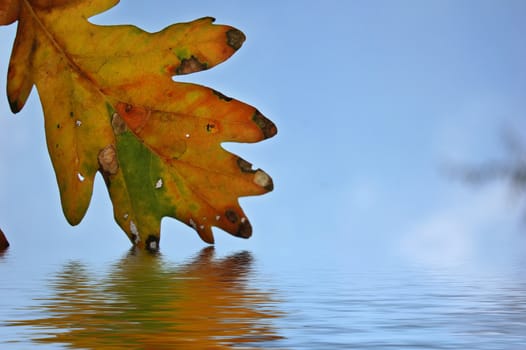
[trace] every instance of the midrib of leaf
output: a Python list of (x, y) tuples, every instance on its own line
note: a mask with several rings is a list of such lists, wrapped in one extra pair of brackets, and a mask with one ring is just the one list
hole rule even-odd
[(80, 67), (76, 63), (71, 57), (60, 45), (55, 38), (55, 36), (48, 29), (44, 23), (38, 15), (34, 10), (32, 6), (28, 0), (22, 0), (25, 5), (32, 16), (44, 34), (45, 34), (49, 41), (60, 55), (65, 58), (71, 68), (75, 71), (84, 79), (90, 82), (102, 96), (105, 96), (96, 82), (89, 78)]

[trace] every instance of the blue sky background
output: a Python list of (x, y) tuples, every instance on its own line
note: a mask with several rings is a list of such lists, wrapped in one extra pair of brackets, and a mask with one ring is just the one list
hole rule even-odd
[[(243, 31), (248, 38), (242, 49), (227, 62), (210, 70), (187, 76), (183, 80), (204, 84), (257, 107), (278, 125), (278, 136), (258, 144), (226, 146), (273, 176), (276, 189), (269, 195), (240, 200), (255, 229), (251, 240), (240, 240), (216, 229), (216, 247), (221, 251), (249, 249), (275, 263), (318, 264), (322, 262), (357, 266), (395, 260), (442, 266), (473, 259), (485, 267), (526, 258), (526, 230), (520, 220), (526, 209), (518, 195), (503, 181), (480, 187), (470, 187), (446, 177), (444, 167), (451, 162), (475, 163), (509, 157), (500, 139), (502, 128), (512, 129), (526, 139), (526, 44), (526, 1), (430, 1), (244, 1), (238, 0), (183, 2), (154, 0), (148, 8), (143, 1), (125, 1), (91, 21), (105, 25), (131, 23), (152, 32), (171, 24), (210, 15)], [(41, 107), (34, 89), (26, 107), (16, 116), (11, 115), (5, 95), (0, 100), (0, 224), (15, 249), (23, 249), (37, 264), (39, 256), (52, 250), (55, 254), (104, 256), (125, 251), (130, 244), (113, 220), (111, 205), (101, 177), (97, 179), (90, 209), (80, 226), (70, 227), (63, 216), (53, 170), (46, 150)], [(161, 246), (164, 254), (190, 255), (205, 245), (189, 227), (170, 218), (163, 221)], [(5, 87), (6, 72), (16, 25), (0, 28), (0, 85)]]

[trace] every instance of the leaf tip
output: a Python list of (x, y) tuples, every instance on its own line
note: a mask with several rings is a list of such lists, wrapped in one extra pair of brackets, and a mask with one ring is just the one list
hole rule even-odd
[(228, 221), (232, 224), (236, 225), (233, 230), (228, 230), (230, 233), (237, 237), (243, 238), (247, 239), (251, 237), (252, 233), (252, 226), (247, 218), (239, 214), (235, 210), (229, 209), (225, 211), (225, 216)]
[(0, 25), (8, 25), (12, 23), (18, 19), (20, 10), (20, 1), (16, 0), (8, 0), (0, 2)]
[(205, 242), (211, 245), (213, 245), (215, 242), (214, 236), (210, 233), (211, 234), (203, 234), (203, 233), (198, 231), (198, 233), (201, 239)]
[(275, 124), (270, 120), (264, 116), (257, 110), (256, 111), (253, 116), (252, 119), (257, 125), (261, 130), (265, 139), (270, 138), (277, 134), (277, 128)]
[(237, 51), (242, 45), (246, 38), (244, 34), (239, 30), (234, 28), (232, 28), (226, 32), (227, 40), (227, 44), (232, 48)]
[(10, 100), (9, 98), (9, 105), (12, 112), (13, 113), (18, 113), (22, 108), (22, 104), (20, 104), (18, 100)]
[(236, 236), (242, 238), (249, 239), (252, 235), (252, 227), (249, 221), (244, 217), (243, 216), (240, 220), (240, 225), (239, 223), (237, 234)]
[(200, 21), (207, 21), (211, 23), (214, 23), (216, 20), (216, 18), (211, 16), (204, 16), (206, 17), (202, 17), (197, 20)]
[(261, 187), (270, 192), (274, 189), (274, 187), (272, 179), (267, 173), (260, 169), (258, 169), (254, 174), (253, 182), (257, 185)]

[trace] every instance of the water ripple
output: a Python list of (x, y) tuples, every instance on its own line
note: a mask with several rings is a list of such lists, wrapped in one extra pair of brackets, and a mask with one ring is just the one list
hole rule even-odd
[[(333, 266), (310, 269), (280, 265), (258, 264), (251, 252), (239, 252), (218, 259), (212, 248), (206, 248), (184, 263), (175, 263), (162, 256), (131, 252), (101, 270), (88, 263), (72, 260), (62, 264), (45, 280), (16, 277), (17, 285), (1, 284), (0, 316), (0, 338), (0, 347), (12, 348), (127, 349), (439, 349), (526, 349), (526, 277), (525, 273), (459, 273), (455, 271), (433, 271), (422, 268), (388, 268), (376, 271), (350, 271), (344, 267)], [(4, 256), (0, 264), (9, 264), (11, 256)], [(10, 307), (9, 300), (18, 308)]]
[(248, 349), (253, 344), (280, 339), (270, 320), (280, 315), (273, 308), (272, 296), (264, 291), (251, 288), (248, 284), (253, 259), (251, 253), (243, 252), (220, 259), (214, 259), (213, 249), (207, 248), (186, 264), (172, 266), (161, 257), (141, 252), (132, 252), (115, 264), (107, 275), (100, 277), (90, 272), (88, 267), (76, 261), (68, 262), (49, 282), (52, 295), (37, 301), (37, 305), (30, 308), (32, 318), (8, 321), (8, 326), (31, 330), (29, 336), (34, 343), (62, 345), (74, 349), (212, 349), (226, 349), (238, 344), (246, 344)]

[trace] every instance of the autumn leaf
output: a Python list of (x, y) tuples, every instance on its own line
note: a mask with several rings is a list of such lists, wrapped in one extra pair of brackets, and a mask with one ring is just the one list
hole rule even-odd
[(67, 220), (74, 226), (81, 221), (89, 205), (96, 173), (103, 174), (113, 205), (115, 219), (135, 246), (157, 249), (160, 236), (160, 223), (163, 216), (173, 217), (193, 227), (204, 241), (213, 243), (212, 227), (218, 227), (236, 236), (247, 238), (251, 235), (252, 228), (238, 202), (239, 197), (266, 193), (273, 188), (272, 180), (264, 171), (252, 168), (251, 164), (221, 147), (222, 142), (257, 142), (275, 135), (277, 130), (274, 124), (253, 107), (206, 87), (173, 81), (172, 76), (208, 69), (224, 61), (240, 48), (245, 38), (242, 32), (230, 26), (213, 24), (214, 18), (203, 18), (190, 22), (171, 25), (159, 32), (149, 33), (130, 25), (106, 26), (92, 24), (87, 19), (114, 6), (119, 0), (20, 0), (15, 8), (18, 15), (18, 27), (8, 72), (7, 94), (12, 111), (16, 113), (22, 109), (34, 84), (37, 88), (43, 108), (47, 143), (60, 191), (62, 207)]

